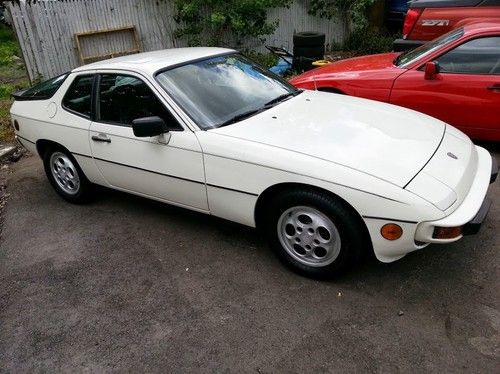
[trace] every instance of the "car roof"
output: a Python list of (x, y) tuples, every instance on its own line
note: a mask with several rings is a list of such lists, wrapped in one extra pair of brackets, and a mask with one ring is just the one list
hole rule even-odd
[(477, 22), (473, 22), (467, 23), (463, 26), (464, 30), (464, 34), (471, 35), (469, 34), (484, 33), (490, 33), (488, 32), (495, 33), (500, 33), (500, 25), (498, 22), (478, 21)]
[(76, 68), (72, 72), (79, 72), (93, 70), (129, 70), (144, 73), (148, 75), (152, 75), (157, 71), (166, 68), (196, 60), (207, 58), (227, 53), (235, 53), (236, 51), (231, 49), (211, 47), (191, 47), (189, 48), (175, 48), (135, 54), (99, 61)]

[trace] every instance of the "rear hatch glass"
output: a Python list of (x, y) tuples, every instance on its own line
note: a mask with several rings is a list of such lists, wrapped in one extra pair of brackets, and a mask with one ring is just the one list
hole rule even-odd
[(25, 90), (19, 91), (12, 94), (15, 100), (21, 101), (32, 100), (45, 100), (51, 98), (59, 88), (62, 84), (68, 75), (68, 73), (66, 73), (42, 82), (31, 87)]

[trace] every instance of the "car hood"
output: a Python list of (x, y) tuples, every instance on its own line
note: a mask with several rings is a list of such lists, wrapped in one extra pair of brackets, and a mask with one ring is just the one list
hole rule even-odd
[(370, 55), (347, 59), (341, 60), (306, 72), (290, 80), (291, 84), (296, 84), (302, 81), (312, 79), (319, 76), (337, 76), (339, 75), (352, 78), (359, 75), (372, 74), (382, 70), (386, 72), (391, 71), (397, 76), (405, 71), (394, 66), (393, 61), (400, 53), (383, 53), (385, 54)]
[(315, 91), (304, 91), (299, 95), (257, 115), (232, 125), (210, 131), (219, 134), (279, 148), (342, 165), (376, 177), (396, 185), (403, 187), (423, 168), (439, 146), (446, 127), (444, 123), (426, 115), (396, 106), (369, 100)]

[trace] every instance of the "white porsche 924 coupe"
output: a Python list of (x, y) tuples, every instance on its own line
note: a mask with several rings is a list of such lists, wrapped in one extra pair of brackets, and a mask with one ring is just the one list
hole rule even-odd
[(431, 243), (448, 243), (477, 231), (491, 204), (485, 197), (489, 184), (495, 180), (498, 169), (495, 161), (485, 149), (474, 145), (464, 134), (443, 122), (413, 111), (373, 101), (321, 92), (301, 91), (232, 50), (216, 48), (184, 48), (138, 54), (89, 64), (16, 94), (11, 113), (17, 138), (22, 145), (42, 158), (48, 179), (56, 191), (69, 202), (80, 203), (88, 197), (93, 184), (102, 185), (220, 217), (263, 230), (279, 257), (296, 271), (309, 276), (324, 277), (334, 275), (356, 260), (363, 251), (372, 251), (381, 262), (392, 262)]

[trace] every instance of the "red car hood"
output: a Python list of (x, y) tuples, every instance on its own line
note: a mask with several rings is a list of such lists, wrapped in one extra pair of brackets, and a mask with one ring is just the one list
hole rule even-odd
[(370, 55), (347, 59), (343, 60), (318, 68), (312, 70), (298, 76), (290, 80), (290, 83), (294, 84), (297, 82), (321, 75), (332, 75), (340, 73), (352, 75), (354, 72), (359, 73), (394, 69), (396, 73), (402, 73), (403, 71), (395, 67), (393, 63), (394, 59), (400, 54), (392, 52), (382, 54)]

